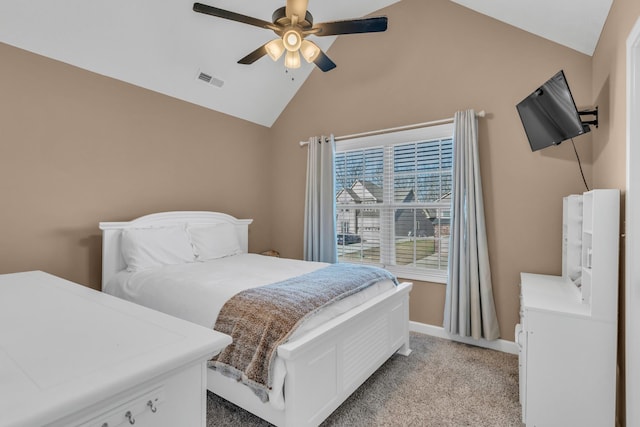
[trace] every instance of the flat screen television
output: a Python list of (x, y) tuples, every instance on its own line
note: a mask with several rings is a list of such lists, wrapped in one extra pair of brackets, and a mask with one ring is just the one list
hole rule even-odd
[(561, 70), (517, 105), (517, 109), (531, 147), (531, 151), (536, 151), (552, 145), (557, 145), (566, 140), (590, 131), (589, 125), (582, 122), (563, 71)]

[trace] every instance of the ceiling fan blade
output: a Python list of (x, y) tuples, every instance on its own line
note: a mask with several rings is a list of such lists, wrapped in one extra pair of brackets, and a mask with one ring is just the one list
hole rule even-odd
[(325, 36), (360, 33), (381, 32), (385, 31), (387, 28), (387, 17), (375, 17), (371, 18), (367, 18), (351, 20), (329, 22), (317, 24), (312, 28), (319, 31), (312, 33), (317, 36)]
[(193, 10), (196, 12), (205, 14), (230, 20), (255, 26), (262, 28), (271, 29), (277, 28), (270, 22), (247, 16), (199, 3), (194, 3)]
[(321, 49), (320, 52), (316, 59), (313, 61), (315, 65), (319, 68), (324, 72), (330, 71), (331, 70), (336, 67), (336, 65)]
[(297, 15), (300, 21), (304, 20), (307, 12), (308, 4), (308, 0), (287, 0), (286, 5), (286, 15), (290, 20), (293, 15)]
[(265, 47), (267, 43), (264, 43), (266, 44), (261, 46), (238, 61), (239, 64), (243, 64), (248, 65), (253, 63), (264, 56), (267, 55), (267, 51)]

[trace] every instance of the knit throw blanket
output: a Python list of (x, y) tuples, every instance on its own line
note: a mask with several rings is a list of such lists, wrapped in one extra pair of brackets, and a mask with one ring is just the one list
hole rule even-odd
[(364, 289), (382, 280), (390, 279), (397, 285), (397, 279), (387, 271), (377, 267), (341, 263), (328, 266), (315, 271), (280, 282), (240, 292), (227, 301), (221, 310), (214, 329), (232, 336), (233, 342), (209, 362), (209, 366), (249, 386), (263, 402), (268, 401), (268, 392), (272, 385), (272, 362), (276, 356), (277, 347), (286, 342), (298, 326), (306, 319), (324, 307)]

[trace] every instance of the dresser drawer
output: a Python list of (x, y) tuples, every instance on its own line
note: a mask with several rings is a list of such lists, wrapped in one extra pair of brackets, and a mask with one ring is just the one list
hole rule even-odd
[(102, 402), (80, 411), (73, 415), (50, 424), (45, 427), (125, 427), (130, 426), (141, 427), (158, 427), (197, 426), (204, 427), (206, 423), (206, 363), (201, 362), (145, 383), (113, 396), (106, 396)]
[(154, 426), (158, 425), (160, 421), (156, 417), (162, 417), (165, 394), (163, 386), (148, 391), (130, 399), (125, 403), (109, 409), (105, 409), (102, 413), (88, 421), (79, 424), (79, 427), (120, 427), (132, 425), (141, 426)]

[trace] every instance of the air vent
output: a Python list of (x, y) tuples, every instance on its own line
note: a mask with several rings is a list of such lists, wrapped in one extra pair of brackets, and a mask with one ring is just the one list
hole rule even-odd
[(198, 74), (197, 79), (213, 86), (219, 87), (219, 88), (223, 86), (224, 85), (224, 81), (214, 77), (211, 75), (200, 71)]

